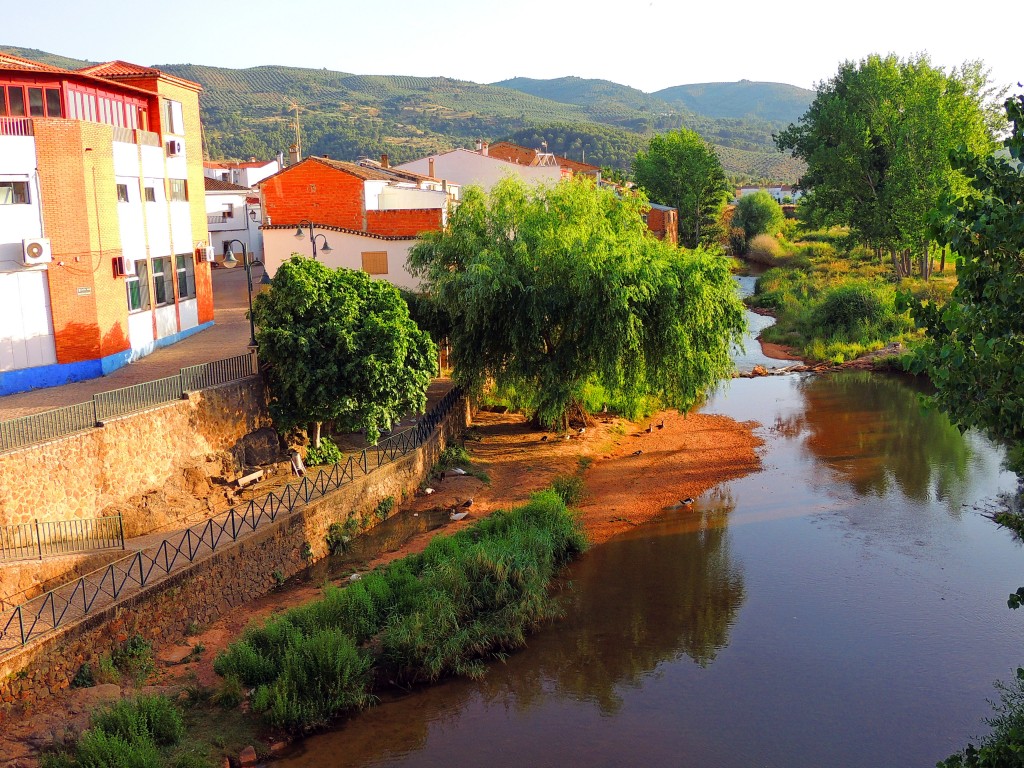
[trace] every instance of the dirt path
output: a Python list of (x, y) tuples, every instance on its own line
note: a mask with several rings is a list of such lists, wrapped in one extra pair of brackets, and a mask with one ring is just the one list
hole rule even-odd
[[(473, 499), (467, 519), (410, 538), (401, 548), (377, 557), (363, 566), (369, 569), (422, 549), (437, 534), (451, 532), (495, 511), (524, 502), (533, 492), (549, 486), (555, 476), (582, 472), (587, 493), (580, 507), (583, 525), (595, 545), (663, 513), (665, 509), (688, 497), (695, 498), (721, 482), (760, 470), (759, 439), (753, 435), (754, 423), (740, 424), (723, 416), (696, 414), (685, 417), (671, 410), (637, 424), (611, 417), (569, 437), (536, 431), (519, 415), (478, 412), (464, 442), (476, 469), (486, 472), (490, 481), (447, 473), (444, 480), (429, 483), (435, 490), (405, 502), (401, 514), (419, 514), (436, 507), (449, 507)], [(149, 682), (176, 690), (188, 685), (216, 687), (220, 682), (212, 667), (214, 657), (250, 623), (320, 596), (320, 586), (294, 584), (235, 609), (191, 638), (191, 646), (158, 649), (158, 671)], [(124, 694), (114, 685), (65, 692), (28, 713), (11, 713), (0, 736), (0, 768), (34, 768), (37, 748), (62, 734), (65, 728), (80, 729), (87, 725), (89, 710), (104, 699)], [(179, 663), (193, 646), (205, 648), (197, 660)]]

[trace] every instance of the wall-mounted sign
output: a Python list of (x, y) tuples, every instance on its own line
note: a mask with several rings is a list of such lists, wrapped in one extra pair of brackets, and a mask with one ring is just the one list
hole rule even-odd
[(88, 296), (92, 294), (92, 287), (77, 287), (77, 296)]

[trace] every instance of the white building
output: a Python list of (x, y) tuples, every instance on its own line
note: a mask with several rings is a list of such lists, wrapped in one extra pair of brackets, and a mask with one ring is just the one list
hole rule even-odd
[(204, 161), (204, 175), (208, 178), (252, 189), (262, 180), (278, 172), (281, 168), (281, 164), (278, 160), (262, 161), (252, 158), (247, 162)]
[(571, 175), (572, 171), (555, 164), (537, 166), (521, 164), (489, 156), (487, 144), (481, 144), (481, 148), (476, 151), (461, 148), (397, 165), (396, 169), (409, 171), (430, 177), (446, 180), (462, 186), (477, 185), (488, 191), (501, 179), (511, 176), (518, 177), (529, 183), (554, 185), (560, 180)]
[[(221, 255), (226, 254), (232, 240), (240, 240), (254, 260), (263, 261), (263, 239), (259, 228), (262, 219), (259, 198), (249, 188), (206, 176), (204, 180), (206, 196), (207, 225), (209, 230), (209, 243)], [(234, 244), (232, 250), (239, 251), (238, 245)]]

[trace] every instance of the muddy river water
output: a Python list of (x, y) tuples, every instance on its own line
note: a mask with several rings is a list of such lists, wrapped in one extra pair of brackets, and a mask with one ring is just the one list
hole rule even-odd
[(491, 667), (483, 681), (454, 680), (385, 701), (329, 732), (309, 739), (278, 764), (289, 768), (377, 766), (772, 766), (931, 766), (983, 730), (994, 679), (1011, 679), (1024, 654), (1019, 638), (1023, 616), (1006, 608), (1006, 596), (1024, 581), (1024, 551), (982, 514), (998, 493), (1013, 490), (1017, 477), (1002, 470), (1003, 452), (982, 437), (952, 429), (941, 415), (920, 411), (915, 387), (903, 379), (860, 373), (735, 379), (708, 403), (706, 410), (761, 423), (764, 471), (729, 483), (698, 499), (692, 511), (666, 510), (664, 517), (588, 552), (567, 574), (563, 619), (532, 637), (526, 649)]

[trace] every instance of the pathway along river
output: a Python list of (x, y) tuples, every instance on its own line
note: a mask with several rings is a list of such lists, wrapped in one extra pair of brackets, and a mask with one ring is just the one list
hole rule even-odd
[(1001, 469), (1002, 451), (974, 433), (962, 436), (939, 415), (920, 412), (915, 389), (903, 379), (861, 373), (735, 379), (706, 406), (708, 411), (762, 423), (764, 471), (723, 485), (697, 502), (693, 511), (667, 510), (664, 517), (592, 550), (570, 569), (564, 619), (531, 638), (528, 648), (491, 667), (483, 681), (454, 680), (383, 702), (332, 731), (307, 740), (278, 765), (289, 768), (341, 768), (351, 766), (684, 766), (749, 767), (931, 766), (983, 730), (994, 679), (1010, 679), (1024, 657), (1018, 638), (1022, 617), (1006, 608), (1006, 596), (1022, 583), (1024, 551), (981, 513), (997, 493), (1013, 490), (1017, 478)]

